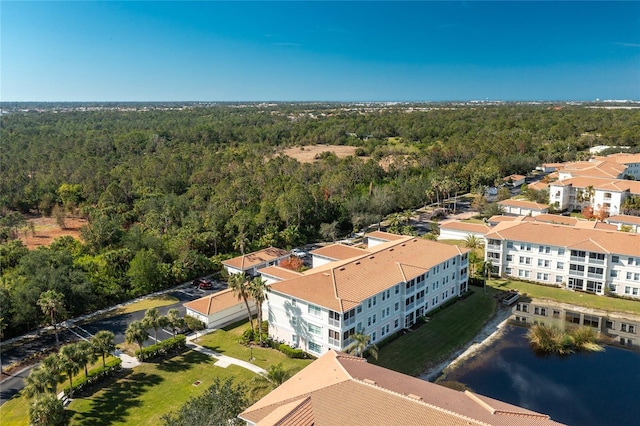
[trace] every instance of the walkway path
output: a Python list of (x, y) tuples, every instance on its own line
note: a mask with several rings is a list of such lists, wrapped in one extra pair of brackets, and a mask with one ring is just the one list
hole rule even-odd
[(193, 343), (193, 339), (197, 336), (190, 336), (186, 339), (188, 340), (187, 345), (190, 349), (203, 353), (217, 359), (217, 361), (214, 365), (224, 368), (228, 367), (230, 365), (236, 365), (249, 370), (257, 374), (266, 374), (267, 372), (263, 369), (249, 362), (241, 360), (221, 354)]

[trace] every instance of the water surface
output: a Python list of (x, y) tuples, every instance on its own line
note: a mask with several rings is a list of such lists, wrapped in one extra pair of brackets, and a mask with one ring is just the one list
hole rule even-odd
[(504, 336), (449, 375), (447, 379), (462, 382), (477, 393), (550, 415), (553, 420), (571, 425), (640, 425), (637, 409), (640, 392), (640, 353), (620, 348), (607, 346), (605, 352), (578, 353), (565, 357), (550, 355), (542, 357), (534, 355), (525, 336), (527, 328), (509, 326)]

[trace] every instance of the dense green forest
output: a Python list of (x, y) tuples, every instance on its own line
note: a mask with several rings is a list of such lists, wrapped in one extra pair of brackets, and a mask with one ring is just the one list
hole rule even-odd
[[(540, 163), (581, 159), (588, 148), (597, 145), (626, 145), (636, 152), (640, 143), (640, 112), (636, 109), (608, 109), (574, 105), (450, 105), (248, 104), (156, 109), (110, 108), (91, 111), (23, 111), (0, 115), (0, 307), (7, 338), (47, 321), (36, 301), (47, 289), (62, 292), (67, 316), (76, 315), (215, 271), (222, 258), (272, 245), (288, 248), (315, 239), (329, 239), (378, 221), (389, 213), (415, 208), (455, 192), (478, 191), (512, 173), (526, 174)], [(48, 247), (30, 251), (14, 238), (32, 215), (56, 216), (62, 223), (67, 215), (84, 216), (90, 222), (82, 231), (82, 243), (66, 236)], [(329, 144), (357, 146), (356, 155), (342, 159), (325, 152), (314, 163), (302, 163), (278, 153), (283, 147)], [(379, 160), (393, 158), (386, 170)]]

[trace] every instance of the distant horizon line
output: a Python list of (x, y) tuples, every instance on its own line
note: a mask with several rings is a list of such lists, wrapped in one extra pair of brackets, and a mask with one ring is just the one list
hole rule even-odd
[(30, 103), (72, 103), (76, 104), (89, 103), (136, 103), (140, 104), (165, 103), (232, 103), (236, 104), (285, 103), (347, 103), (351, 104), (360, 103), (374, 103), (387, 104), (392, 103), (399, 104), (434, 103), (489, 103), (493, 102), (508, 103), (554, 103), (591, 102), (610, 103), (614, 102), (619, 103), (640, 103), (640, 99), (597, 99), (525, 99), (515, 100), (493, 99), (463, 99), (441, 100), (0, 100), (0, 105), (5, 104)]

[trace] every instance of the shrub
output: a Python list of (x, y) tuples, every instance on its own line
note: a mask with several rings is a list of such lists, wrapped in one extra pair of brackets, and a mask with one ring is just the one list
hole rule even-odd
[(147, 360), (160, 357), (165, 357), (169, 355), (173, 355), (183, 351), (186, 347), (186, 337), (182, 333), (161, 342), (149, 346), (142, 349), (142, 353), (140, 350), (136, 351), (136, 356), (140, 359), (142, 354), (144, 359)]
[[(90, 371), (88, 377), (83, 376), (74, 380), (74, 385), (73, 390), (76, 395), (90, 387), (99, 383), (107, 378), (111, 377), (121, 369), (122, 360), (119, 358), (115, 358), (106, 363), (106, 364)], [(70, 387), (65, 387), (63, 391), (65, 395), (69, 395), (70, 391)]]
[(278, 346), (278, 350), (284, 354), (289, 358), (299, 359), (303, 359), (307, 358), (307, 355), (303, 350), (299, 349), (294, 349), (289, 346), (285, 344), (281, 344)]

